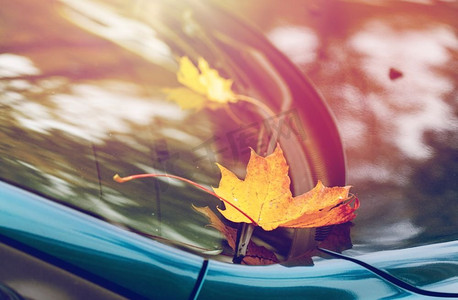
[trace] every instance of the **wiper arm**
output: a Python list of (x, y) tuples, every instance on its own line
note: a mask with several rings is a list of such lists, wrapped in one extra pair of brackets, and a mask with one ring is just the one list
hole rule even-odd
[(396, 277), (363, 261), (332, 251), (323, 248), (317, 247), (318, 250), (331, 256), (353, 262), (365, 268), (383, 279), (388, 281), (393, 284), (405, 290), (422, 295), (434, 297), (458, 298), (458, 293), (439, 292), (426, 290), (419, 288), (399, 279)]

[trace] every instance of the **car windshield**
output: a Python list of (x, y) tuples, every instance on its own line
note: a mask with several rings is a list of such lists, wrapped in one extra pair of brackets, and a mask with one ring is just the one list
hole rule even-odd
[[(169, 174), (186, 178), (209, 188), (218, 186), (220, 177), (218, 162), (243, 179), (251, 148), (265, 155), (272, 135), (276, 135), (289, 161), (293, 195), (307, 192), (320, 179), (331, 185), (350, 185), (362, 204), (352, 228), (353, 249), (356, 253), (399, 248), (457, 239), (458, 154), (457, 77), (454, 61), (458, 54), (455, 17), (456, 6), (447, 2), (430, 5), (402, 2), (377, 6), (361, 1), (330, 1), (340, 9), (299, 1), (300, 9), (287, 8), (276, 1), (248, 1), (224, 8), (258, 25), (266, 40), (241, 21), (235, 24), (215, 2), (181, 1), (93, 1), (71, 0), (33, 2), (20, 0), (5, 3), (0, 13), (2, 24), (0, 64), (0, 178), (154, 239), (203, 255), (214, 256), (232, 252), (217, 229), (207, 227), (209, 220), (191, 207), (209, 206), (213, 211), (223, 206), (220, 200), (184, 182), (165, 177), (142, 179), (121, 183), (112, 180), (115, 174), (122, 176), (146, 173)], [(250, 95), (264, 104), (234, 103), (227, 107), (186, 106), (170, 99), (170, 90), (182, 87), (177, 79), (180, 58), (187, 56), (196, 65), (202, 58), (223, 77), (233, 80), (233, 89), (239, 94)], [(256, 231), (256, 238), (279, 256), (287, 257), (293, 237), (289, 230), (277, 230), (271, 235)], [(322, 100), (310, 85), (303, 89), (302, 75), (310, 76), (326, 100)], [(281, 50), (295, 65), (284, 63)], [(281, 18), (266, 18), (278, 10)], [(22, 17), (25, 10), (34, 12), (29, 18)], [(267, 15), (262, 7), (271, 9)]]

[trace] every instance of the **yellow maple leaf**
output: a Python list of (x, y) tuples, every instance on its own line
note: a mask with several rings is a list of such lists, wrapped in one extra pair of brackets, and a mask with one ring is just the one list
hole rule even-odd
[(168, 99), (173, 101), (177, 103), (182, 109), (200, 109), (204, 107), (207, 101), (205, 97), (201, 95), (196, 93), (189, 89), (184, 87), (178, 88), (167, 88), (163, 90), (167, 95)]
[[(356, 216), (354, 212), (359, 206), (359, 201), (355, 198), (349, 197), (349, 186), (341, 187), (326, 187), (319, 181), (315, 188), (299, 196), (293, 197), (290, 188), (290, 179), (288, 175), (288, 165), (279, 144), (274, 152), (265, 158), (258, 155), (252, 150), (250, 159), (247, 166), (247, 171), (245, 179), (241, 180), (229, 170), (218, 164), (222, 174), (221, 180), (218, 188), (213, 188), (214, 192), (219, 196), (230, 201), (239, 209), (226, 205), (225, 210), (219, 209), (222, 214), (230, 221), (252, 223), (247, 217), (240, 213), (240, 209), (265, 230), (272, 230), (278, 227), (291, 227), (295, 228), (316, 227), (344, 223), (351, 220)], [(354, 206), (350, 205), (354, 199)]]
[(200, 109), (205, 106), (212, 108), (216, 107), (220, 104), (224, 104), (230, 102), (236, 102), (236, 95), (231, 91), (232, 80), (222, 78), (219, 74), (217, 70), (211, 68), (206, 60), (202, 58), (198, 58), (198, 67), (195, 66), (188, 57), (185, 56), (180, 58), (179, 65), (179, 69), (177, 73), (177, 80), (187, 88), (168, 88), (163, 90), (168, 94), (168, 99), (177, 102), (183, 109), (192, 108)]
[(179, 69), (177, 73), (177, 81), (199, 94), (206, 95), (206, 86), (201, 81), (201, 74), (197, 68), (191, 61), (188, 57), (185, 56), (180, 58), (179, 65)]

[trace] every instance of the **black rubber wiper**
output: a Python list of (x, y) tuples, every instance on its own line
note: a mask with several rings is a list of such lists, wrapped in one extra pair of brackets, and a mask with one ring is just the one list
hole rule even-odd
[(397, 278), (386, 272), (360, 260), (329, 250), (317, 247), (318, 250), (331, 256), (353, 262), (363, 267), (385, 280), (405, 290), (418, 294), (432, 297), (453, 298), (458, 298), (458, 293), (439, 292), (426, 290), (419, 288)]

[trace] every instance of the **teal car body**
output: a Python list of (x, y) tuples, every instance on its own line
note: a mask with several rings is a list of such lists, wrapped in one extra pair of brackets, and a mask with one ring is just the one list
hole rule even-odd
[[(336, 259), (317, 261), (314, 266), (250, 266), (236, 265), (210, 260), (171, 247), (127, 231), (9, 184), (1, 182), (0, 239), (2, 243), (36, 257), (96, 284), (117, 295), (134, 299), (279, 299), (285, 297), (289, 299), (417, 299), (423, 296), (406, 290), (376, 275), (370, 271), (354, 263)], [(458, 242), (450, 242), (407, 249), (386, 251), (363, 255), (356, 258), (386, 271), (420, 288), (435, 292), (456, 292), (458, 269)], [(24, 278), (14, 278), (14, 272), (3, 265), (0, 275), (0, 280), (20, 290), (27, 281), (27, 276), (37, 277), (34, 283), (49, 280), (36, 274), (30, 274), (27, 269), (22, 270)], [(81, 288), (69, 285), (67, 290), (77, 299)]]

